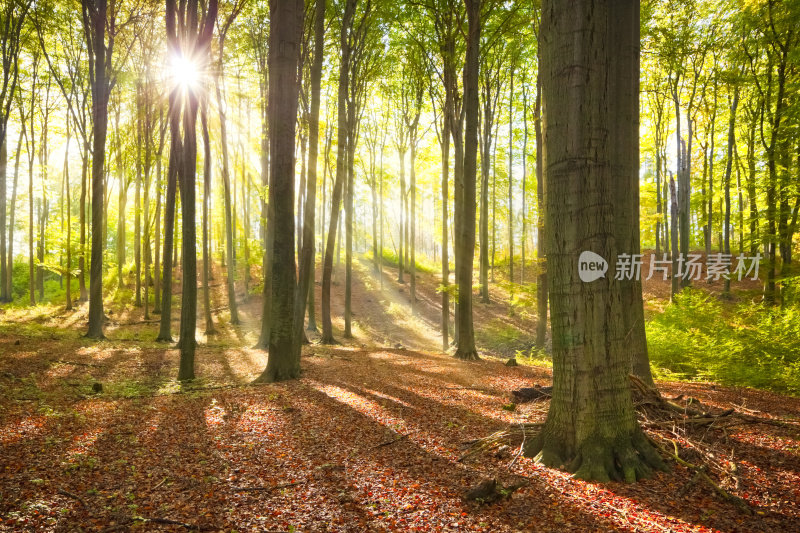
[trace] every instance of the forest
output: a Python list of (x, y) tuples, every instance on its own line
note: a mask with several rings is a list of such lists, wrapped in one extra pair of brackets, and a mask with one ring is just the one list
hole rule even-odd
[(0, 531), (218, 531), (222, 532), (543, 531), (765, 532), (800, 531), (800, 268), (793, 256), (800, 243), (800, 1), (775, 0), (3, 0), (0, 20)]

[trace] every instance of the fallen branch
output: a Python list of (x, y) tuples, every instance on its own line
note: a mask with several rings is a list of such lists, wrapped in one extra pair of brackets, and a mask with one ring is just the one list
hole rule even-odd
[(251, 492), (262, 491), (267, 492), (289, 488), (295, 486), (304, 484), (306, 482), (292, 482), (270, 486), (260, 486), (244, 487), (246, 486), (231, 487), (231, 489), (237, 492)]
[(189, 530), (199, 531), (204, 530), (215, 530), (218, 528), (206, 526), (200, 526), (166, 518), (137, 516), (134, 516), (130, 519), (135, 522), (141, 522), (166, 525), (174, 525), (182, 527)]
[(409, 437), (409, 434), (404, 434), (392, 440), (386, 441), (372, 447), (372, 448), (369, 449), (372, 450), (388, 446), (395, 443), (405, 439)]
[(716, 493), (725, 500), (733, 504), (743, 512), (749, 515), (753, 514), (753, 510), (745, 500), (728, 492), (712, 480), (705, 471), (704, 467), (693, 464), (679, 457), (678, 452), (678, 446), (676, 441), (670, 439), (675, 451), (671, 453), (658, 444), (655, 440), (649, 439), (651, 443), (663, 453), (673, 459), (679, 464), (689, 469), (695, 473), (695, 477), (704, 481), (713, 488)]
[(59, 489), (58, 494), (66, 496), (75, 500), (79, 502), (84, 509), (88, 509), (88, 506), (84, 499), (78, 495), (70, 492), (63, 489)]

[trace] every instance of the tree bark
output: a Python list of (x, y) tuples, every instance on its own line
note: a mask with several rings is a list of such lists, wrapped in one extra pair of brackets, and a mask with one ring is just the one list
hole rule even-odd
[(269, 354), (267, 367), (256, 381), (269, 382), (297, 378), (300, 371), (299, 348), (295, 342), (295, 304), (296, 292), (294, 216), (295, 152), (296, 115), (298, 106), (299, 83), (297, 71), (299, 63), (303, 23), (303, 0), (275, 0), (270, 7), (269, 61), (270, 67), (269, 92), (270, 140), (270, 175), (269, 202), (274, 211), (273, 263), (272, 268), (272, 321), (270, 329)]
[(649, 474), (652, 467), (663, 468), (663, 462), (648, 442), (636, 419), (628, 378), (630, 367), (620, 287), (612, 274), (590, 282), (581, 282), (576, 268), (581, 250), (590, 250), (609, 260), (609, 270), (613, 273), (619, 249), (615, 237), (617, 209), (614, 201), (615, 189), (628, 179), (618, 173), (626, 162), (614, 160), (619, 154), (636, 150), (635, 135), (626, 135), (627, 146), (614, 149), (609, 145), (620, 142), (606, 128), (618, 121), (616, 128), (633, 129), (632, 117), (611, 116), (610, 108), (624, 105), (623, 94), (630, 98), (631, 90), (613, 96), (638, 70), (638, 54), (627, 53), (618, 58), (617, 50), (638, 48), (638, 2), (586, 0), (570, 3), (544, 0), (540, 36), (544, 121), (544, 158), (547, 183), (547, 226), (561, 228), (558, 235), (548, 232), (547, 243), (553, 330), (553, 392), (547, 419), (540, 435), (527, 445), (525, 453), (550, 466), (568, 469), (578, 478), (597, 481), (616, 479), (634, 481)]

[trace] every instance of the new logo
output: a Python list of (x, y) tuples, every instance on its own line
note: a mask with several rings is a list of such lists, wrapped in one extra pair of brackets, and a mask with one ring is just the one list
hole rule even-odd
[(580, 279), (584, 282), (591, 282), (603, 277), (605, 277), (605, 275), (608, 270), (608, 263), (603, 257), (591, 251), (583, 251), (580, 255), (578, 261), (578, 271)]

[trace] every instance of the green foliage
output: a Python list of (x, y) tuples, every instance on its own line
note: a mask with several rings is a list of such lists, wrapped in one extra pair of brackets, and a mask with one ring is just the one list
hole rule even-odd
[[(383, 264), (390, 267), (397, 268), (399, 263), (397, 254), (391, 249), (383, 248)], [(416, 268), (417, 272), (430, 273), (436, 272), (440, 269), (417, 256), (415, 259)], [(372, 261), (373, 257), (372, 251), (368, 250), (364, 255), (367, 260)]]
[(685, 289), (664, 312), (646, 324), (651, 363), (658, 376), (669, 379), (712, 380), (729, 385), (758, 387), (796, 394), (800, 392), (800, 306), (795, 305), (777, 309), (747, 302), (727, 308), (719, 301), (701, 290)]

